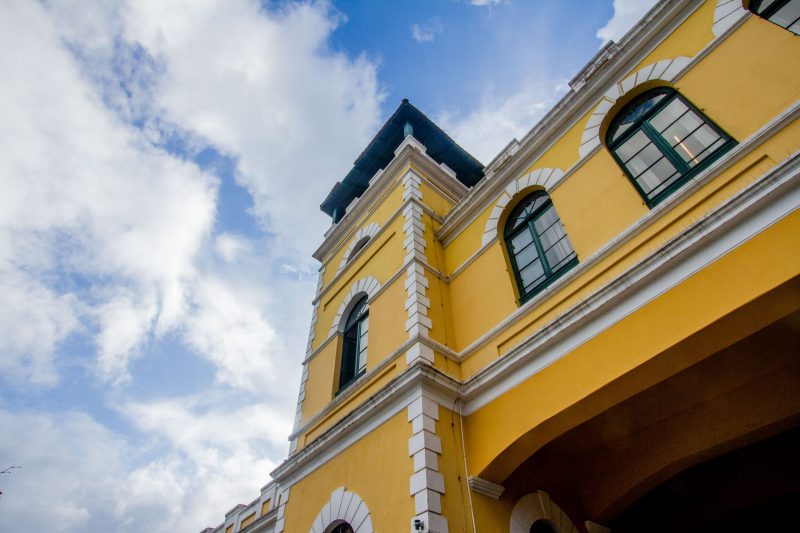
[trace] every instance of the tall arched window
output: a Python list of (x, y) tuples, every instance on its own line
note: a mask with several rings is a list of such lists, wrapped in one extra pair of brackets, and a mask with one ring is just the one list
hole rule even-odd
[(577, 257), (548, 195), (543, 191), (537, 191), (524, 198), (511, 212), (505, 224), (504, 237), (519, 291), (520, 303), (524, 302), (577, 263)]
[(776, 24), (800, 36), (800, 0), (751, 0), (749, 4), (748, 9), (755, 14)]
[(733, 146), (736, 142), (676, 91), (670, 88), (662, 87), (647, 92), (634, 99), (614, 117), (607, 132), (606, 143), (615, 158), (649, 206), (653, 207)]
[(342, 390), (358, 377), (365, 372), (366, 366), (367, 339), (368, 329), (368, 315), (367, 296), (363, 296), (353, 307), (345, 323), (343, 334), (343, 343), (338, 391)]

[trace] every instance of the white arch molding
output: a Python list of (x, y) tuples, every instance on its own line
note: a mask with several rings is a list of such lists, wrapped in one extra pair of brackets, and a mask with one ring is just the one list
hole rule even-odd
[(482, 245), (485, 245), (498, 235), (498, 222), (503, 211), (508, 204), (515, 195), (527, 187), (539, 185), (546, 190), (556, 184), (563, 177), (564, 173), (561, 169), (555, 168), (538, 168), (514, 181), (506, 188), (497, 201), (486, 224), (482, 240)]
[(619, 98), (638, 86), (650, 81), (659, 80), (670, 83), (690, 62), (692, 58), (680, 56), (675, 58), (662, 60), (644, 67), (630, 75), (621, 82), (614, 84), (604, 95), (587, 122), (581, 140), (579, 150), (580, 158), (584, 157), (602, 143), (599, 137), (600, 128), (607, 114), (614, 106)]
[(368, 299), (372, 299), (381, 288), (381, 284), (373, 276), (368, 276), (358, 281), (353, 285), (341, 304), (338, 309), (336, 315), (333, 320), (328, 336), (330, 336), (341, 330), (344, 325), (343, 318), (349, 310), (356, 296), (363, 294), (367, 295)]
[(329, 502), (325, 504), (312, 523), (309, 533), (329, 533), (330, 528), (346, 521), (353, 529), (355, 533), (374, 533), (370, 514), (366, 504), (356, 493), (346, 491), (343, 486), (333, 491)]
[(361, 228), (357, 231), (344, 253), (337, 270), (337, 274), (342, 271), (351, 258), (351, 254), (358, 243), (365, 239), (371, 239), (380, 231), (381, 227), (377, 223), (373, 222)]
[(718, 37), (737, 22), (741, 18), (747, 14), (747, 11), (743, 8), (743, 4), (742, 0), (717, 0), (714, 15), (714, 19), (712, 29), (713, 34)]
[(547, 493), (543, 491), (537, 491), (526, 495), (519, 499), (513, 508), (509, 528), (510, 533), (529, 533), (531, 527), (538, 520), (546, 520), (555, 528), (557, 533), (580, 533), (570, 519), (555, 503), (551, 501)]

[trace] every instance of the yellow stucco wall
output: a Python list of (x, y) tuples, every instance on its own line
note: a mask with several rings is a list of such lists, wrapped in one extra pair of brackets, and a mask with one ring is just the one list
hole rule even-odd
[(409, 478), (412, 472), (412, 462), (408, 455), (407, 443), (412, 431), (403, 410), (330, 461), (322, 465), (304, 479), (292, 486), (285, 513), (285, 531), (290, 532), (305, 532), (309, 530), (316, 515), (329, 500), (332, 492), (343, 484), (346, 490), (358, 494), (370, 510), (374, 530), (387, 532), (405, 530), (413, 513), (413, 500), (409, 495)]

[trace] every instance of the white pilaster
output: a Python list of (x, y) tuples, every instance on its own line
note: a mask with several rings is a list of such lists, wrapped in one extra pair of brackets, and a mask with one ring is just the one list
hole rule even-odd
[(409, 456), (413, 458), (414, 472), (410, 478), (409, 485), (410, 495), (414, 497), (415, 516), (410, 525), (410, 532), (415, 532), (413, 523), (415, 519), (423, 521), (424, 531), (434, 533), (448, 533), (447, 519), (441, 515), (441, 495), (445, 493), (445, 484), (443, 475), (439, 471), (439, 457), (442, 453), (441, 440), (436, 433), (436, 423), (439, 418), (438, 404), (421, 395), (407, 406), (408, 419), (412, 427), (412, 435), (408, 442)]

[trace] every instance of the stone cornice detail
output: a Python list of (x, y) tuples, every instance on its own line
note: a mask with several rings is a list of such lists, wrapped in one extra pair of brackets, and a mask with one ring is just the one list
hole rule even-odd
[(468, 482), (470, 489), (474, 492), (496, 500), (500, 498), (505, 489), (504, 486), (484, 479), (476, 476), (468, 476)]
[(379, 170), (371, 180), (369, 186), (362, 195), (350, 204), (344, 217), (326, 233), (325, 240), (312, 256), (323, 263), (331, 250), (336, 247), (360, 217), (365, 214), (378, 196), (394, 182), (400, 172), (406, 165), (411, 164), (416, 166), (423, 172), (425, 181), (443, 195), (454, 203), (458, 203), (466, 195), (468, 188), (457, 180), (452, 170), (435, 162), (425, 151), (425, 147), (415, 139), (407, 138), (398, 148), (395, 156), (385, 169)]

